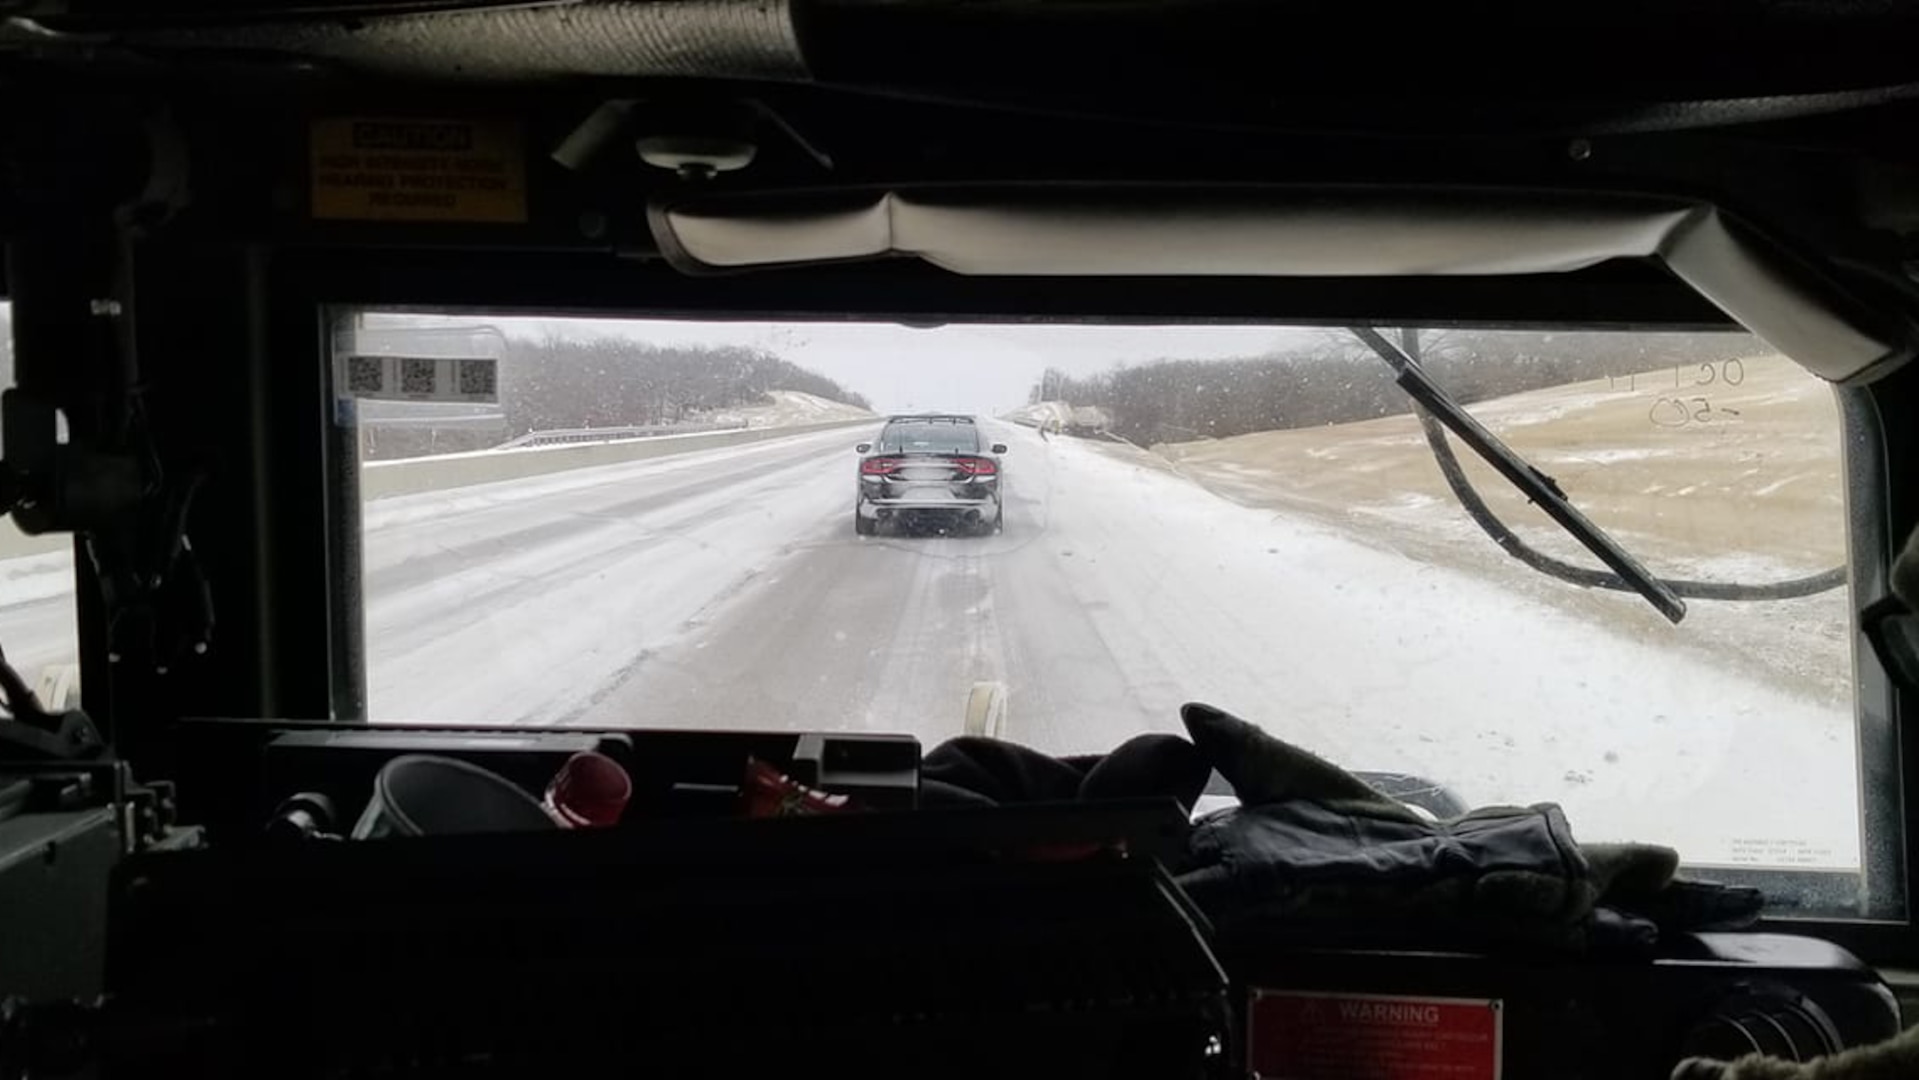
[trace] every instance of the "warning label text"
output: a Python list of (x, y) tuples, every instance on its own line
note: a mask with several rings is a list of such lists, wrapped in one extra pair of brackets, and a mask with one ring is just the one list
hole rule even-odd
[(518, 223), (527, 220), (522, 144), (517, 129), (508, 124), (471, 121), (324, 119), (314, 123), (311, 142), (312, 212), (316, 218), (335, 219)]
[(1272, 1080), (1499, 1080), (1501, 1064), (1502, 1012), (1497, 1001), (1254, 990), (1250, 1012), (1248, 1062), (1255, 1077)]

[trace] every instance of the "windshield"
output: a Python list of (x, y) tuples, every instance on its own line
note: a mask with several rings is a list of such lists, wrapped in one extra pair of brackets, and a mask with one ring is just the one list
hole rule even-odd
[[(339, 353), (372, 380), (377, 357), (486, 357), (498, 382), (423, 366), (416, 401), (368, 400), (335, 371), (343, 418), (359, 426), (369, 707), (374, 720), (467, 724), (907, 731), (928, 747), (962, 733), (987, 734), (1058, 754), (1100, 752), (1139, 732), (1179, 731), (1182, 702), (1211, 702), (1350, 769), (1417, 774), (1473, 804), (1560, 802), (1580, 839), (1669, 842), (1693, 865), (1856, 874), (1862, 850), (1849, 602), (1842, 572), (1790, 599), (1688, 599), (1689, 615), (1674, 626), (1634, 593), (1573, 586), (1507, 555), (1460, 504), (1390, 367), (1348, 331), (1274, 326), (946, 326), (702, 323), (366, 313), (341, 330)], [(1660, 578), (1758, 589), (1843, 568), (1847, 546), (1840, 421), (1832, 389), (1748, 335), (1421, 329), (1407, 339), (1434, 380)], [(1533, 549), (1585, 567), (1593, 556), (1463, 447), (1459, 467), (1488, 509)], [(883, 454), (974, 454), (995, 443), (1006, 453), (931, 464)]]

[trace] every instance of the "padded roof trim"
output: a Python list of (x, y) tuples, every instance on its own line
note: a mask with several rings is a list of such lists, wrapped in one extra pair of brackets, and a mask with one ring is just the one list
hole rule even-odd
[(596, 3), (415, 14), (351, 21), (334, 19), (131, 31), (122, 39), (146, 47), (279, 53), (344, 62), (362, 69), (402, 75), (489, 79), (521, 79), (570, 75), (803, 79), (809, 75), (798, 44), (790, 0), (604, 0)]
[(674, 265), (694, 273), (887, 257), (914, 257), (959, 274), (984, 276), (1325, 277), (1548, 274), (1574, 271), (1615, 258), (1655, 259), (1737, 321), (1815, 373), (1838, 382), (1904, 359), (1910, 349), (1905, 333), (1870, 328), (1836, 289), (1708, 204), (1666, 198), (1568, 195), (1491, 190), (1440, 195), (1383, 190), (1305, 192), (1197, 189), (1126, 192), (1048, 190), (942, 191), (893, 190), (813, 199), (724, 197), (653, 208), (655, 238)]

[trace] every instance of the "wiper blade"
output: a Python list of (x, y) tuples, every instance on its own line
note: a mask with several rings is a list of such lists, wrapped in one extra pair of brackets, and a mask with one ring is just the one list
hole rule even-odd
[(1530, 464), (1458, 405), (1429, 377), (1415, 358), (1378, 331), (1367, 327), (1353, 327), (1348, 329), (1382, 358), (1394, 371), (1397, 385), (1527, 497), (1673, 623), (1682, 622), (1688, 608), (1673, 589), (1650, 572), (1622, 546), (1575, 507), (1553, 479)]

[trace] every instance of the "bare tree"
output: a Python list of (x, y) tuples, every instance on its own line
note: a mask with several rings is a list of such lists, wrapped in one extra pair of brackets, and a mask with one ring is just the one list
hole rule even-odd
[[(1250, 432), (1349, 422), (1405, 412), (1411, 407), (1384, 363), (1346, 330), (1330, 329), (1299, 338), (1263, 356), (1217, 360), (1165, 359), (1076, 378), (1049, 368), (1028, 397), (1107, 409), (1117, 434), (1144, 443), (1228, 437)], [(1427, 328), (1419, 336), (1421, 360), (1435, 379), (1466, 403), (1569, 382), (1656, 370), (1672, 364), (1755, 355), (1766, 350), (1756, 339), (1740, 334), (1655, 334), (1489, 331)]]

